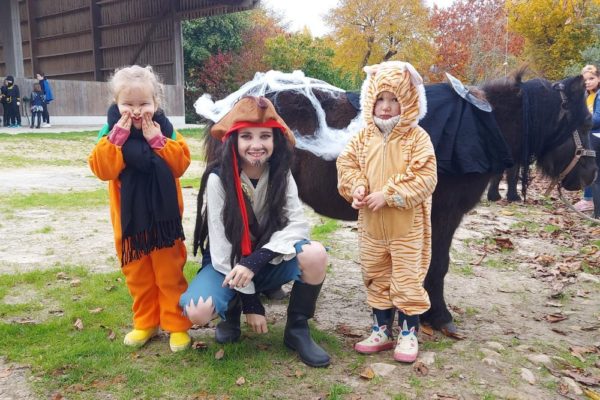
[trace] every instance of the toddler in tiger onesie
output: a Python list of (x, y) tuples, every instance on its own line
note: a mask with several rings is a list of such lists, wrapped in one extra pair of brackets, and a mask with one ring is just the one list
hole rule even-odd
[[(402, 362), (414, 362), (418, 354), (418, 341), (416, 335), (419, 324), (419, 315), (430, 308), (429, 297), (423, 286), (431, 256), (431, 202), (437, 179), (435, 154), (429, 135), (417, 123), (426, 114), (426, 100), (422, 78), (410, 63), (391, 61), (364, 68), (367, 75), (361, 91), (361, 108), (366, 126), (352, 138), (337, 160), (339, 193), (359, 211), (359, 228), (360, 258), (364, 283), (367, 289), (367, 301), (373, 310), (374, 325), (370, 336), (354, 346), (359, 353), (373, 353), (394, 348), (394, 360)], [(400, 331), (397, 343), (393, 339), (392, 326), (396, 309)]]

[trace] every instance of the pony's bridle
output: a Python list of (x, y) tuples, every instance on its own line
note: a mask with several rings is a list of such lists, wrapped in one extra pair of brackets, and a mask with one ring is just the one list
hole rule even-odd
[[(576, 129), (571, 133), (575, 144), (575, 152), (571, 161), (559, 175), (559, 176), (553, 179), (550, 184), (544, 195), (547, 197), (555, 186), (560, 190), (562, 181), (573, 169), (579, 161), (580, 158), (585, 156), (592, 157), (596, 157), (596, 151), (584, 148), (581, 140), (579, 131)], [(566, 110), (567, 98), (564, 92), (564, 83), (557, 83), (553, 87), (559, 91), (562, 101), (561, 108)]]

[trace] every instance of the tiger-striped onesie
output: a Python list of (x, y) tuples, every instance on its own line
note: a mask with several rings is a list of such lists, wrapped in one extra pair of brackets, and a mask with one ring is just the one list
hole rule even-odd
[[(367, 301), (371, 307), (382, 310), (395, 308), (407, 315), (418, 315), (428, 310), (430, 306), (429, 298), (423, 286), (431, 256), (431, 202), (437, 179), (435, 154), (429, 135), (416, 123), (425, 115), (426, 109), (424, 90), (420, 77), (409, 64), (398, 62), (388, 62), (375, 66), (376, 70), (368, 76), (362, 88), (361, 99), (362, 112), (366, 125), (348, 144), (337, 160), (339, 194), (352, 203), (352, 194), (357, 187), (364, 186), (367, 194), (382, 190), (386, 204), (382, 209), (374, 212), (365, 205), (359, 212), (359, 229), (360, 257), (363, 277), (367, 290)], [(376, 99), (384, 90), (393, 93), (400, 104), (400, 120), (385, 136), (375, 123), (373, 113)]]

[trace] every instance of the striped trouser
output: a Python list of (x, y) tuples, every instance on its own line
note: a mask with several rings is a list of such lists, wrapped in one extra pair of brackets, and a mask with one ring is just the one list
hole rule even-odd
[(413, 231), (405, 238), (393, 240), (377, 240), (372, 238), (365, 232), (361, 233), (360, 248), (360, 257), (363, 277), (367, 290), (367, 302), (372, 308), (383, 309), (397, 308), (407, 315), (419, 315), (428, 310), (430, 306), (429, 296), (423, 286), (431, 258), (431, 235)]

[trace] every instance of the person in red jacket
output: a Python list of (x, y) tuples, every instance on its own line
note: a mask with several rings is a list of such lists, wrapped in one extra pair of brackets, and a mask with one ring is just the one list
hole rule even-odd
[(109, 82), (115, 103), (109, 107), (107, 126), (100, 132), (99, 139), (89, 158), (89, 165), (94, 174), (102, 180), (109, 181), (110, 212), (114, 231), (115, 245), (133, 302), (133, 317), (134, 329), (125, 336), (124, 343), (130, 346), (141, 346), (158, 333), (158, 327), (170, 333), (170, 347), (173, 352), (184, 350), (189, 347), (191, 341), (187, 331), (191, 326), (190, 321), (182, 315), (182, 310), (178, 305), (179, 297), (187, 290), (187, 283), (182, 272), (187, 256), (181, 219), (183, 211), (183, 199), (179, 180), (190, 164), (190, 151), (184, 139), (173, 127), (160, 108), (163, 87), (151, 67), (134, 66), (118, 69)]

